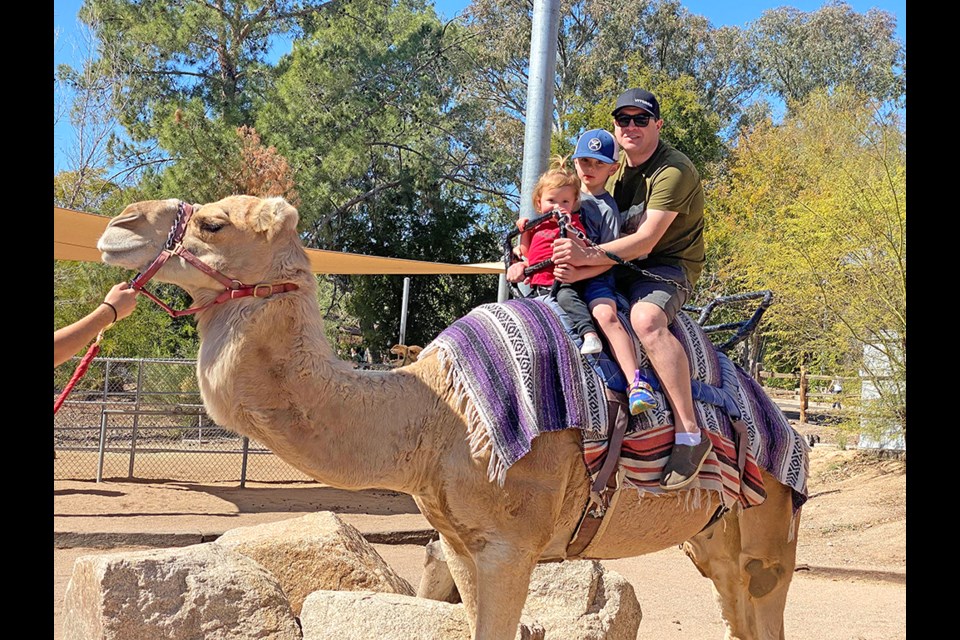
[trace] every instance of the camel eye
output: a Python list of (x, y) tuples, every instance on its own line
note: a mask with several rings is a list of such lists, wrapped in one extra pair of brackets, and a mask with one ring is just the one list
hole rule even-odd
[(200, 230), (204, 232), (215, 233), (222, 229), (225, 225), (225, 223), (217, 221), (209, 220), (201, 220), (199, 223)]

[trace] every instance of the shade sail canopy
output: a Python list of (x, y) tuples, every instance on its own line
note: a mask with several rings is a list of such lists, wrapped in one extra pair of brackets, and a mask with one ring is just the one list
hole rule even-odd
[[(503, 263), (496, 262), (461, 265), (372, 256), (324, 250), (306, 249), (314, 274), (373, 274), (396, 275), (465, 274), (504, 273)], [(101, 262), (101, 254), (96, 248), (97, 241), (110, 221), (110, 217), (62, 208), (54, 207), (54, 259), (94, 262)]]

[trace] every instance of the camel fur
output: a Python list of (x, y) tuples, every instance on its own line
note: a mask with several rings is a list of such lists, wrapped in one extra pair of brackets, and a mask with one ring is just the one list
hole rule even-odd
[[(248, 297), (215, 305), (196, 314), (200, 338), (197, 373), (205, 408), (217, 424), (260, 441), (291, 465), (326, 485), (348, 489), (382, 488), (410, 494), (427, 520), (439, 533), (442, 550), (464, 604), (474, 640), (505, 640), (515, 637), (532, 570), (537, 562), (561, 560), (588, 497), (588, 480), (579, 431), (571, 429), (539, 435), (529, 453), (510, 468), (503, 487), (487, 479), (488, 452), (470, 453), (466, 410), (434, 355), (392, 371), (358, 371), (336, 357), (326, 340), (316, 296), (316, 280), (297, 234), (298, 211), (283, 199), (233, 196), (197, 208), (187, 227), (182, 245), (206, 264), (244, 283), (297, 283), (299, 289), (264, 298)], [(756, 508), (730, 512), (718, 523), (701, 531), (721, 502), (718, 496), (691, 502), (684, 491), (655, 496), (625, 490), (604, 536), (591, 551), (596, 559), (631, 557), (682, 544), (700, 571), (712, 581), (729, 639), (764, 640), (783, 638), (783, 609), (795, 562), (796, 540), (790, 490), (764, 471), (767, 500)], [(160, 253), (177, 211), (177, 199), (133, 203), (109, 224), (98, 244), (105, 263), (140, 271)], [(177, 256), (168, 260), (155, 277), (183, 288), (200, 306), (224, 291), (222, 285)]]

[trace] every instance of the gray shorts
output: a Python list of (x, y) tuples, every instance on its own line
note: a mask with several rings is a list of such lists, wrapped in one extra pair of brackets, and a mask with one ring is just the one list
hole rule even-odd
[[(654, 304), (665, 312), (668, 322), (672, 322), (689, 298), (690, 286), (681, 267), (662, 265), (642, 268), (647, 272), (663, 278), (666, 282), (652, 278), (629, 267), (619, 265), (616, 272), (617, 288), (626, 295), (631, 308), (638, 302), (644, 302)], [(685, 289), (676, 285), (681, 284)]]

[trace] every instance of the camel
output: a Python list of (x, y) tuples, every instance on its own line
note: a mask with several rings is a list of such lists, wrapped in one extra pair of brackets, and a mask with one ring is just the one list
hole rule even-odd
[[(440, 537), (442, 550), (464, 605), (473, 640), (507, 640), (516, 636), (533, 566), (540, 562), (561, 560), (588, 499), (589, 479), (583, 458), (581, 434), (576, 428), (544, 433), (534, 439), (532, 450), (511, 467), (502, 486), (487, 479), (488, 457), (470, 452), (466, 409), (434, 354), (392, 371), (359, 371), (337, 358), (325, 338), (316, 293), (316, 280), (297, 233), (298, 211), (283, 199), (238, 195), (196, 207), (184, 225), (181, 204), (176, 199), (132, 203), (109, 224), (98, 243), (104, 263), (152, 274), (157, 280), (175, 284), (192, 296), (200, 338), (197, 373), (205, 409), (219, 425), (260, 441), (288, 463), (324, 484), (345, 489), (379, 488), (408, 493)], [(623, 490), (606, 530), (590, 551), (597, 560), (638, 556), (681, 544), (700, 572), (711, 580), (729, 639), (783, 639), (783, 611), (794, 568), (799, 514), (792, 513), (790, 489), (763, 470), (766, 500), (755, 508), (730, 510), (719, 522), (705, 529), (721, 498), (690, 500), (686, 490), (654, 496)], [(182, 227), (181, 248), (152, 263), (173, 235), (174, 223)], [(225, 291), (225, 283), (256, 283), (240, 293)]]
[(423, 348), (418, 345), (410, 345), (397, 344), (390, 348), (390, 352), (398, 357), (392, 362), (396, 366), (404, 366), (416, 361)]

